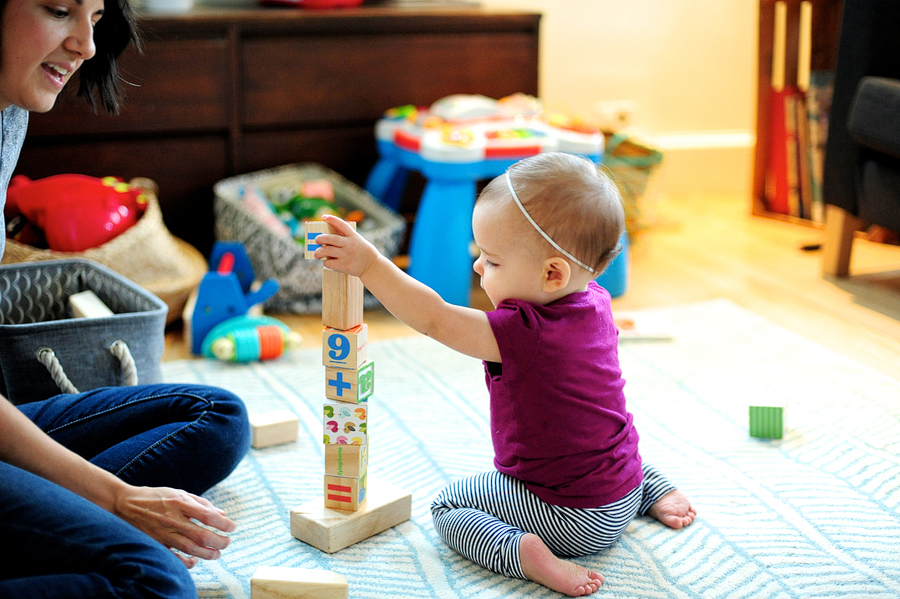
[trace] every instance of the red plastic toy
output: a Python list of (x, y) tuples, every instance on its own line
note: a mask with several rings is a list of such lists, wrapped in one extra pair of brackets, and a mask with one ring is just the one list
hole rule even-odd
[(115, 177), (98, 178), (75, 174), (61, 174), (33, 181), (23, 175), (15, 176), (9, 184), (5, 214), (8, 220), (21, 215), (43, 232), (49, 248), (56, 251), (78, 252), (101, 245), (111, 240), (135, 224), (146, 208), (148, 200), (142, 188), (127, 183)]

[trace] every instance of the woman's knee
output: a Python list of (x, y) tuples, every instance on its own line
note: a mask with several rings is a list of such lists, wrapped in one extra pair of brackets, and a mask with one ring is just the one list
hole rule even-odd
[[(172, 418), (183, 420), (184, 425), (168, 434), (163, 443), (156, 444), (139, 460), (135, 460), (130, 466), (133, 470), (142, 469), (141, 478), (131, 483), (153, 486), (174, 486), (196, 494), (202, 494), (229, 475), (247, 453), (250, 445), (251, 432), (246, 408), (242, 400), (230, 391), (206, 385), (172, 384), (149, 388), (145, 393), (167, 398), (168, 408), (173, 410)], [(158, 465), (161, 460), (170, 466), (162, 473)]]
[(217, 387), (199, 386), (189, 391), (205, 398), (210, 403), (204, 414), (205, 443), (206, 447), (204, 452), (209, 458), (208, 462), (211, 486), (231, 473), (245, 455), (249, 449), (251, 440), (251, 432), (246, 405), (235, 393)]

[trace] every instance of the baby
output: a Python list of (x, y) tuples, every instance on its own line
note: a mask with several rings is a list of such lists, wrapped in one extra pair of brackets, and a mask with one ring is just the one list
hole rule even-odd
[(495, 309), (489, 312), (448, 304), (434, 291), (405, 274), (339, 218), (324, 217), (337, 234), (318, 235), (316, 257), (325, 259), (325, 267), (357, 276), (391, 313), (411, 327), (464, 354), (483, 360), (490, 397), (490, 418), (496, 470), (457, 481), (441, 491), (431, 506), (435, 528), (451, 548), (483, 566), (506, 576), (529, 579), (572, 596), (592, 594), (603, 583), (603, 576), (560, 557), (590, 555), (613, 544), (636, 515), (647, 514), (676, 529), (689, 525), (697, 515), (686, 496), (640, 458), (632, 415), (626, 409), (609, 294), (593, 281), (616, 256), (624, 226), (623, 204), (615, 184), (589, 161), (570, 154), (543, 153), (519, 162), (487, 185), (475, 205), (472, 224), (475, 241), (481, 253), (473, 268)]

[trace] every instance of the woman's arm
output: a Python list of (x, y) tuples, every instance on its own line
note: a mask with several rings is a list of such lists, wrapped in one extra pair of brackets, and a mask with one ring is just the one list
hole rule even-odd
[(325, 267), (359, 277), (363, 283), (393, 315), (419, 332), (428, 336), (459, 352), (479, 359), (500, 362), (500, 351), (487, 317), (483, 311), (447, 303), (436, 292), (403, 272), (346, 223), (337, 217), (325, 216), (325, 220), (338, 234), (321, 234), (315, 241), (322, 246), (316, 252), (316, 258), (325, 258)]
[(176, 489), (132, 486), (84, 459), (53, 440), (6, 399), (0, 395), (0, 460), (51, 481), (81, 496), (130, 523), (167, 547), (177, 549), (191, 557), (179, 556), (188, 568), (197, 563), (197, 558), (218, 559), (221, 550), (228, 546), (230, 539), (197, 525), (192, 519), (225, 532), (234, 530), (235, 524), (206, 499)]

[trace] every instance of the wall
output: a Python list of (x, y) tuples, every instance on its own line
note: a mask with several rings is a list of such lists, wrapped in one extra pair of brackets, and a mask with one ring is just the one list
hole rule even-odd
[(653, 185), (666, 193), (719, 192), (749, 193), (754, 142), (758, 0), (482, 0), (485, 7), (529, 9), (543, 13), (539, 91), (547, 106), (598, 121), (605, 117), (597, 104), (632, 100), (632, 129), (650, 135), (665, 154), (664, 166)]

